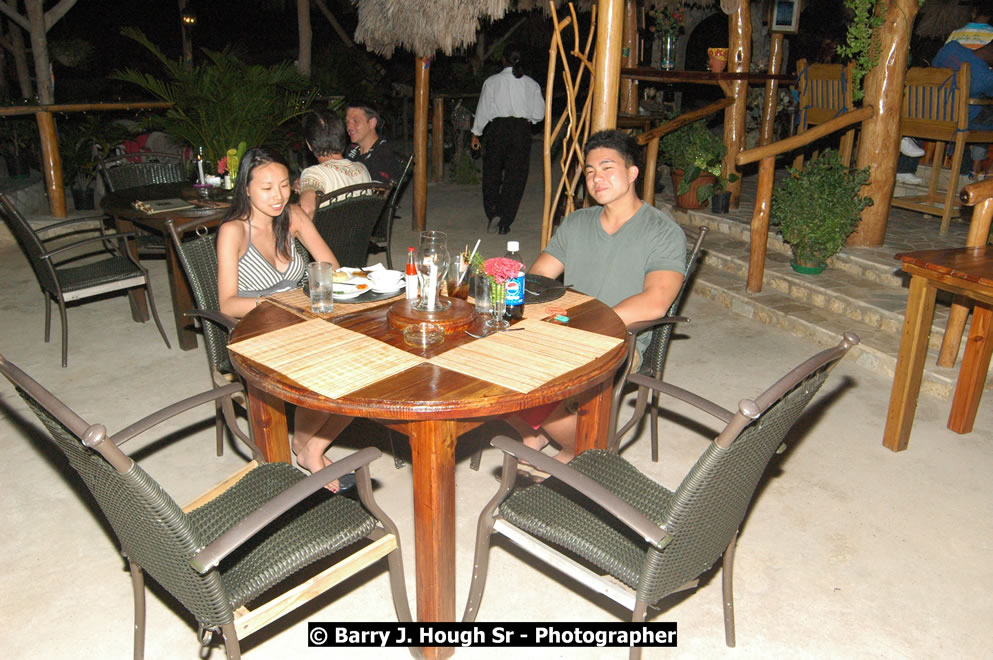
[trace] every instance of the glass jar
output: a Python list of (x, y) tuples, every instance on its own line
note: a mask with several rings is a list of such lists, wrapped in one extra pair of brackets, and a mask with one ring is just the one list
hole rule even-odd
[(661, 43), (661, 48), (660, 67), (664, 70), (671, 70), (675, 68), (676, 64), (677, 47), (678, 33), (664, 33), (660, 35)]
[(438, 312), (447, 310), (451, 305), (450, 300), (440, 297), (440, 290), (450, 264), (450, 257), (447, 247), (447, 236), (444, 232), (436, 231), (425, 231), (420, 234), (420, 241), (415, 260), (420, 288), (420, 295), (418, 299), (412, 306), (417, 311)]

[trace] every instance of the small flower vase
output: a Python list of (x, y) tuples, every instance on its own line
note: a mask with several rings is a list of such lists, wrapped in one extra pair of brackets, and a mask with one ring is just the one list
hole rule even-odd
[(664, 70), (671, 70), (675, 68), (676, 64), (677, 45), (678, 33), (664, 33), (660, 35), (661, 43), (661, 48), (660, 67)]
[(505, 329), (509, 326), (509, 322), (504, 317), (506, 306), (506, 295), (507, 287), (506, 282), (500, 283), (493, 279), (490, 279), (489, 293), (490, 295), (490, 317), (486, 323), (486, 327), (493, 331)]

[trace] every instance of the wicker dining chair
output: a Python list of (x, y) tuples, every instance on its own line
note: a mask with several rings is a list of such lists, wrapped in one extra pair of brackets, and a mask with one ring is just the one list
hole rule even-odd
[[(700, 227), (697, 238), (687, 249), (683, 281), (665, 317), (632, 325), (628, 329), (628, 355), (624, 376), (614, 387), (611, 414), (609, 449), (614, 452), (618, 451), (621, 438), (641, 420), (647, 410), (650, 414), (651, 450), (651, 460), (658, 463), (659, 451), (658, 426), (659, 399), (657, 392), (651, 391), (651, 404), (647, 406), (650, 387), (636, 381), (636, 377), (660, 380), (663, 373), (672, 332), (676, 323), (687, 319), (677, 316), (680, 305), (699, 258), (702, 245), (708, 231), (708, 227)], [(638, 389), (634, 413), (620, 430), (616, 429), (624, 392), (628, 384), (636, 384)], [(638, 371), (632, 372), (636, 336), (650, 329), (653, 334)]]
[(405, 165), (399, 177), (391, 182), (392, 188), (387, 206), (383, 214), (374, 229), (371, 242), (379, 250), (384, 250), (386, 254), (386, 265), (388, 269), (393, 269), (392, 252), (392, 231), (394, 222), (398, 216), (398, 207), (400, 198), (409, 180), (413, 165), (414, 157), (411, 155), (407, 157)]
[[(99, 162), (99, 169), (108, 191), (113, 192), (154, 184), (181, 182), (185, 180), (184, 166), (181, 157), (177, 154), (154, 152), (141, 152), (110, 157)], [(165, 250), (165, 237), (136, 228), (136, 249), (141, 253), (163, 254)]]
[[(102, 424), (89, 424), (40, 384), (0, 355), (0, 371), (14, 386), (47, 429), (57, 447), (83, 481), (112, 528), (130, 568), (134, 597), (134, 658), (143, 658), (145, 631), (144, 573), (149, 575), (196, 618), (201, 645), (208, 646), (214, 633), (222, 635), (228, 659), (240, 658), (239, 640), (386, 556), (395, 608), (400, 621), (411, 621), (397, 528), (374, 500), (368, 466), (381, 452), (369, 446), (309, 476), (286, 463), (260, 464), (253, 462), (183, 509), (152, 477), (119, 447), (171, 417), (220, 399), (228, 407), (230, 395), (243, 389), (238, 383), (188, 398), (152, 414), (110, 436)], [(322, 569), (330, 556), (350, 548), (351, 552), (320, 572), (294, 581), (300, 584), (273, 596), (273, 588), (301, 569), (316, 563)], [(324, 485), (354, 471), (360, 502), (327, 492)], [(79, 585), (67, 585), (71, 598), (86, 598), (84, 566)]]
[[(476, 619), (486, 579), (491, 534), (500, 532), (506, 539), (576, 580), (632, 610), (631, 622), (644, 622), (648, 607), (671, 593), (696, 586), (700, 577), (723, 556), (723, 595), (726, 644), (735, 646), (732, 570), (737, 534), (766, 466), (783, 445), (784, 439), (838, 361), (859, 341), (856, 335), (847, 332), (838, 346), (818, 353), (792, 370), (754, 400), (742, 399), (735, 413), (683, 389), (659, 382), (658, 390), (694, 406), (726, 423), (724, 430), (709, 445), (674, 492), (662, 486), (611, 451), (595, 450), (583, 452), (566, 465), (506, 437), (495, 438), (491, 443), (505, 453), (500, 489), (482, 511), (478, 523), (473, 575), (463, 621), (472, 623)], [(516, 475), (519, 458), (552, 475), (541, 483), (517, 489)], [(631, 648), (630, 658), (640, 658), (640, 648)], [(574, 559), (574, 555), (594, 567), (589, 568)]]
[(393, 189), (391, 184), (373, 182), (348, 186), (319, 196), (313, 222), (317, 230), (342, 266), (364, 267), (367, 263), (370, 241), (376, 223), (386, 210), (390, 193)]
[[(27, 221), (10, 199), (0, 192), (0, 212), (27, 256), (45, 298), (45, 342), (50, 341), (51, 321), (51, 304), (53, 300), (58, 304), (61, 321), (62, 368), (67, 366), (68, 330), (66, 304), (129, 289), (143, 288), (147, 296), (149, 309), (157, 328), (167, 347), (171, 346), (158, 316), (148, 272), (125, 248), (122, 242), (133, 235), (129, 233), (93, 236), (49, 249), (44, 244), (58, 236), (54, 234), (44, 239), (40, 234), (75, 226), (84, 223), (92, 225), (94, 218), (75, 218), (35, 230)], [(79, 248), (105, 242), (109, 240), (122, 241), (116, 254), (104, 254), (73, 265), (67, 264), (81, 254)], [(56, 258), (63, 260), (55, 263)]]

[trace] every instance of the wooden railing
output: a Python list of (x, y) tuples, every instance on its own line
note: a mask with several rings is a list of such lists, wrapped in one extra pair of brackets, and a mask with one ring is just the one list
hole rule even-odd
[(55, 112), (105, 111), (143, 109), (161, 109), (171, 107), (171, 102), (137, 102), (135, 103), (86, 103), (50, 105), (0, 107), (0, 116), (12, 116), (34, 114), (39, 128), (42, 157), (41, 168), (45, 178), (51, 213), (54, 217), (63, 218), (67, 216), (64, 183), (62, 177), (62, 166), (53, 114)]
[(660, 138), (682, 127), (720, 111), (734, 103), (734, 97), (726, 97), (701, 108), (681, 115), (637, 136), (638, 145), (647, 146), (645, 158), (645, 169), (643, 181), (643, 200), (650, 205), (654, 204), (656, 170)]
[(871, 118), (875, 109), (869, 105), (856, 110), (850, 111), (800, 134), (766, 145), (739, 152), (734, 161), (738, 167), (754, 162), (759, 162), (757, 195), (751, 223), (749, 264), (746, 288), (749, 293), (759, 293), (762, 287), (768, 235), (771, 199), (774, 182), (775, 159), (778, 155), (798, 149), (830, 134)]

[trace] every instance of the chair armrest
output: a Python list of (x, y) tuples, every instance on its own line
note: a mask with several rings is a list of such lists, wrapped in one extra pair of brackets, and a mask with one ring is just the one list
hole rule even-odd
[(99, 242), (105, 242), (109, 240), (116, 240), (124, 238), (128, 238), (134, 236), (134, 232), (124, 232), (97, 236), (77, 241), (45, 252), (39, 256), (43, 259), (48, 259), (53, 256), (74, 248), (90, 243)]
[(236, 319), (220, 312), (216, 312), (211, 310), (191, 310), (185, 313), (185, 316), (203, 318), (215, 323), (224, 327), (229, 331), (234, 329), (238, 323)]
[(636, 335), (648, 329), (660, 325), (677, 323), (682, 322), (690, 322), (689, 318), (681, 316), (667, 316), (653, 320), (638, 322), (627, 327), (628, 334)]
[(650, 376), (641, 373), (629, 375), (628, 381), (641, 386), (645, 386), (664, 394), (671, 396), (695, 407), (727, 423), (734, 417), (734, 413), (708, 400), (685, 389), (656, 379)]
[(546, 472), (579, 493), (593, 501), (642, 538), (656, 547), (660, 548), (666, 545), (669, 533), (631, 505), (589, 477), (579, 472), (573, 468), (506, 436), (496, 436), (491, 441), (491, 445)]
[(115, 445), (119, 446), (136, 436), (164, 421), (193, 408), (243, 391), (242, 383), (233, 383), (222, 387), (210, 389), (172, 404), (141, 419), (114, 434), (109, 438)]
[(243, 519), (209, 544), (191, 558), (190, 563), (194, 570), (202, 574), (213, 568), (228, 555), (286, 511), (304, 499), (336, 479), (366, 466), (381, 455), (380, 449), (367, 447), (308, 476), (269, 500), (260, 508)]
[[(34, 230), (36, 234), (39, 234), (51, 230), (85, 222), (93, 222), (102, 219), (103, 215), (92, 215), (92, 216), (73, 218), (35, 229)], [(94, 227), (93, 230), (99, 230), (99, 227)], [(42, 239), (46, 241), (51, 239)]]

